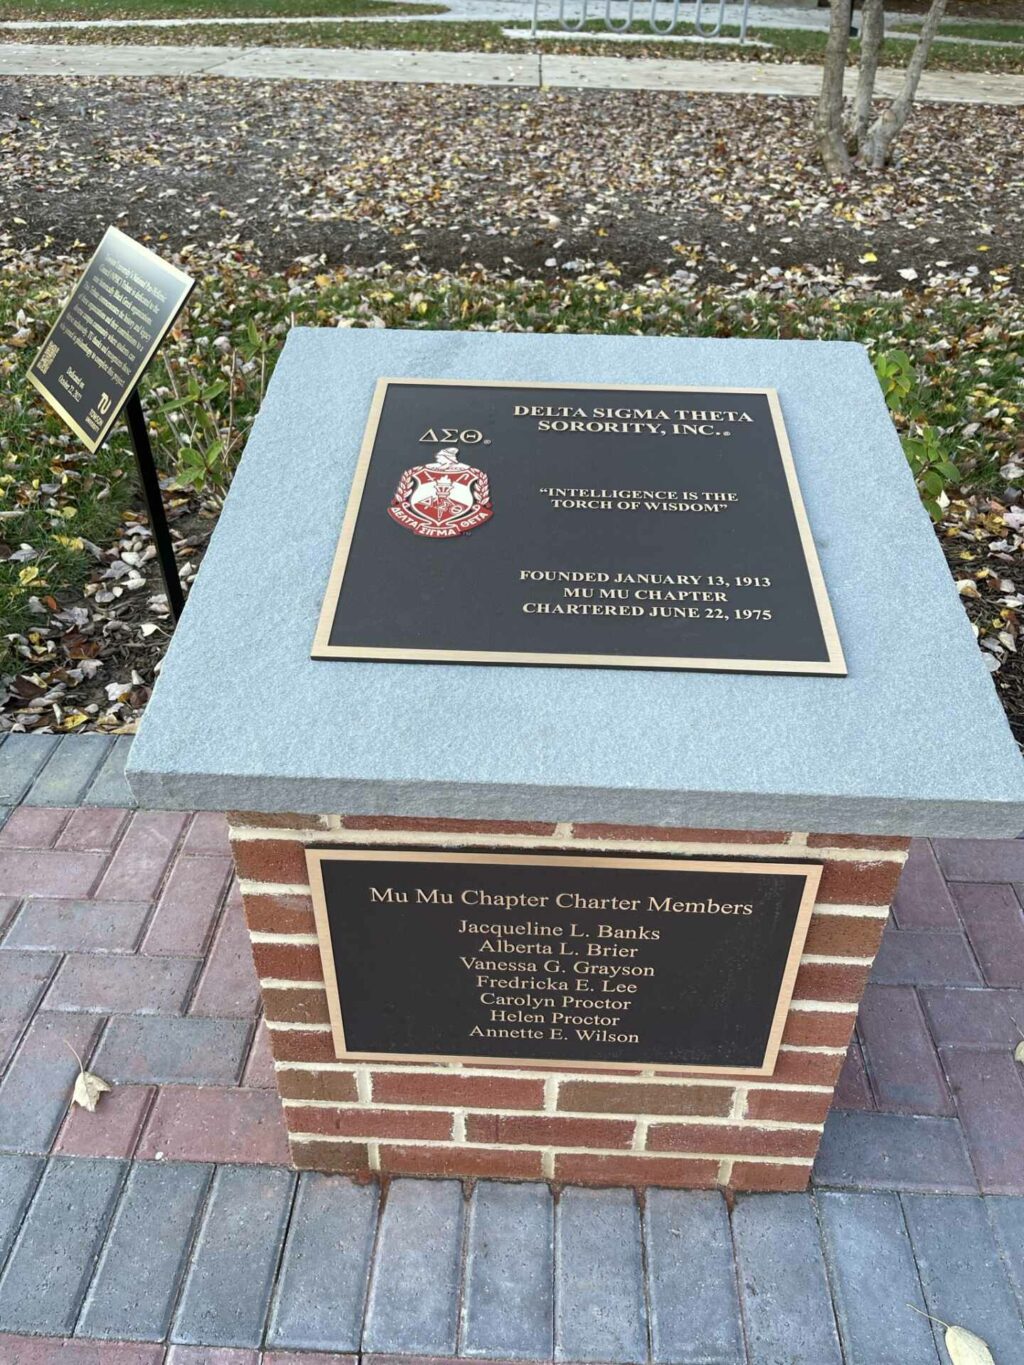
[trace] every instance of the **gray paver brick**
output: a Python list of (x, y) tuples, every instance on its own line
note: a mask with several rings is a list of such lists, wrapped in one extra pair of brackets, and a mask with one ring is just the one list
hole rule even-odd
[(847, 1365), (939, 1365), (935, 1342), (927, 1321), (907, 1305), (926, 1311), (912, 1249), (896, 1194), (822, 1193), (817, 1197), (826, 1255), (830, 1271), (834, 1303)]
[(468, 1212), (466, 1265), (463, 1292), (460, 1355), (514, 1359), (551, 1359), (553, 1339), (553, 1259), (554, 1215), (552, 1194), (546, 1185), (481, 1182), (474, 1189)]
[(55, 748), (45, 766), (35, 779), (22, 803), (29, 806), (73, 807), (78, 804), (113, 743), (112, 737), (90, 734), (70, 737)]
[(828, 1118), (814, 1169), (816, 1185), (852, 1189), (892, 1189), (929, 1192), (976, 1192), (977, 1184), (958, 1121), (948, 1118), (879, 1113), (833, 1111)]
[[(122, 954), (72, 954), (66, 956), (47, 993), (45, 1004), (46, 1010), (67, 1010), (108, 1014), (128, 1014), (139, 1013), (173, 1015), (183, 1011), (193, 981), (201, 964), (195, 959), (162, 957), (158, 959)], [(4, 960), (0, 956), (0, 972)]]
[[(938, 1199), (915, 1195), (901, 1196), (929, 1313), (947, 1323), (958, 1324), (984, 1338), (997, 1362), (1024, 1361), (1024, 1331), (1011, 1288), (981, 1196), (960, 1196)], [(943, 1329), (932, 1324), (938, 1339)]]
[(75, 951), (128, 953), (133, 950), (150, 912), (150, 904), (144, 901), (123, 902), (63, 899), (27, 900), (15, 918), (4, 940), (4, 948), (19, 948), (61, 952)]
[(574, 1188), (564, 1190), (556, 1211), (555, 1262), (555, 1360), (565, 1361), (645, 1362), (647, 1352), (640, 1217), (635, 1192), (621, 1189), (593, 1190)]
[(239, 1080), (253, 1026), (248, 1021), (166, 1016), (121, 1016), (111, 1019), (94, 1060), (95, 1069), (109, 1081), (125, 1083), (233, 1085)]
[(172, 1342), (210, 1346), (256, 1347), (260, 1344), (294, 1188), (294, 1173), (279, 1168), (221, 1167), (216, 1173), (171, 1333)]
[(0, 1267), (2, 1267), (16, 1235), (24, 1213), (33, 1194), (43, 1167), (43, 1159), (38, 1157), (13, 1155), (0, 1158)]
[(18, 804), (29, 787), (34, 777), (59, 741), (59, 736), (51, 735), (39, 736), (19, 734), (9, 734), (0, 747), (0, 805), (7, 806)]
[(0, 955), (0, 1070), (5, 1065), (54, 971), (59, 959), (56, 955), (30, 952), (13, 952)]
[(93, 1016), (39, 1012), (31, 1023), (0, 1086), (0, 1151), (47, 1152), (68, 1108), (78, 1065), (72, 1047), (86, 1064), (101, 1022)]
[[(133, 1164), (82, 1311), (78, 1333), (93, 1338), (160, 1341), (166, 1334), (213, 1167), (196, 1163), (142, 1163)], [(154, 1236), (154, 1218), (159, 1220), (159, 1234)]]
[(132, 742), (132, 736), (118, 736), (99, 768), (83, 799), (83, 804), (87, 805), (132, 808), (137, 804), (124, 775), (124, 768)]
[(124, 1175), (124, 1162), (99, 1159), (54, 1159), (49, 1163), (26, 1216), (0, 1284), (0, 1330), (62, 1336), (71, 1332)]
[(722, 1196), (716, 1192), (656, 1190), (647, 1192), (644, 1215), (647, 1254), (652, 1360), (662, 1365), (744, 1365), (745, 1357), (728, 1213)]
[(841, 1365), (842, 1357), (835, 1325), (815, 1214), (810, 1195), (754, 1195), (740, 1199), (733, 1214), (733, 1227), (751, 1365)]
[(1007, 1196), (989, 1197), (985, 1202), (998, 1244), (1010, 1277), (1020, 1310), (1024, 1315), (1024, 1198)]
[[(457, 1303), (462, 1253), (464, 1210), (462, 1186), (457, 1182), (402, 1179), (392, 1182), (383, 1211), (368, 1296), (362, 1348), (367, 1352), (431, 1355), (454, 1355), (456, 1347)], [(415, 1296), (407, 1293), (410, 1282), (421, 1288)]]
[(358, 1352), (380, 1193), (376, 1185), (359, 1185), (341, 1176), (307, 1173), (300, 1177), (267, 1337), (267, 1345), (312, 1351)]

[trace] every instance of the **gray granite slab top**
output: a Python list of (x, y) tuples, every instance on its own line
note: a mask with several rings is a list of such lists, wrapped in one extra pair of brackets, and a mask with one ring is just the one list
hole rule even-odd
[[(288, 340), (128, 760), (128, 779), (141, 802), (153, 807), (421, 815), (869, 833), (1005, 836), (1024, 829), (1024, 766), (917, 492), (864, 348), (847, 343), (360, 330), (294, 329)], [(381, 376), (688, 386), (776, 387), (805, 501), (849, 669), (848, 677), (319, 660), (308, 657), (376, 379)], [(451, 726), (422, 724), (426, 708), (451, 716)]]

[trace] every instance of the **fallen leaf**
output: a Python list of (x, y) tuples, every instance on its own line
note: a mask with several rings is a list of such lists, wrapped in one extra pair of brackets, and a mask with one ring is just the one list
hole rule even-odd
[(995, 1365), (995, 1361), (985, 1341), (966, 1329), (952, 1324), (945, 1329), (945, 1344), (953, 1365)]
[(90, 1112), (95, 1111), (99, 1096), (104, 1092), (111, 1091), (113, 1087), (109, 1083), (96, 1075), (83, 1069), (79, 1073), (75, 1083), (73, 1094), (73, 1102)]
[(1013, 1055), (1015, 1060), (1024, 1065), (1024, 1039), (1016, 1045)]

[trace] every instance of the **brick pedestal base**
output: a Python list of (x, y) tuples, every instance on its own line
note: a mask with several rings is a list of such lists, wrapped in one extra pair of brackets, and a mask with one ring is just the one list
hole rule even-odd
[[(890, 837), (403, 818), (237, 814), (231, 817), (233, 844), (294, 1160), (298, 1167), (344, 1172), (546, 1179), (566, 1183), (730, 1188), (737, 1190), (797, 1190), (805, 1187), (909, 841)], [(821, 861), (824, 869), (775, 1074), (769, 1078), (666, 1075), (656, 1067), (604, 1073), (525, 1063), (351, 1063), (335, 1059), (304, 855), (304, 845), (632, 854), (652, 852), (683, 856)]]

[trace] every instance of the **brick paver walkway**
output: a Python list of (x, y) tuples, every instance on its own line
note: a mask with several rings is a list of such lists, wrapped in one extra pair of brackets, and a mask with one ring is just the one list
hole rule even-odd
[[(292, 1173), (223, 817), (134, 810), (122, 773), (128, 739), (9, 735), (0, 752), (0, 1365), (259, 1365), (337, 1365), (359, 1354), (385, 1365), (426, 1357), (738, 1365), (790, 1361), (814, 1365), (934, 1365), (946, 1359), (932, 1328), (908, 1303), (984, 1335), (1000, 1365), (1024, 1362), (1024, 1072), (1011, 1055), (1024, 1021), (1024, 841), (917, 843), (913, 848), (818, 1159), (814, 1194), (742, 1196), (730, 1212), (716, 1193), (566, 1190), (556, 1202), (546, 1186), (395, 1179), (386, 1192), (339, 1177)], [(116, 1087), (93, 1115), (67, 1109), (77, 1064), (70, 1048)]]

